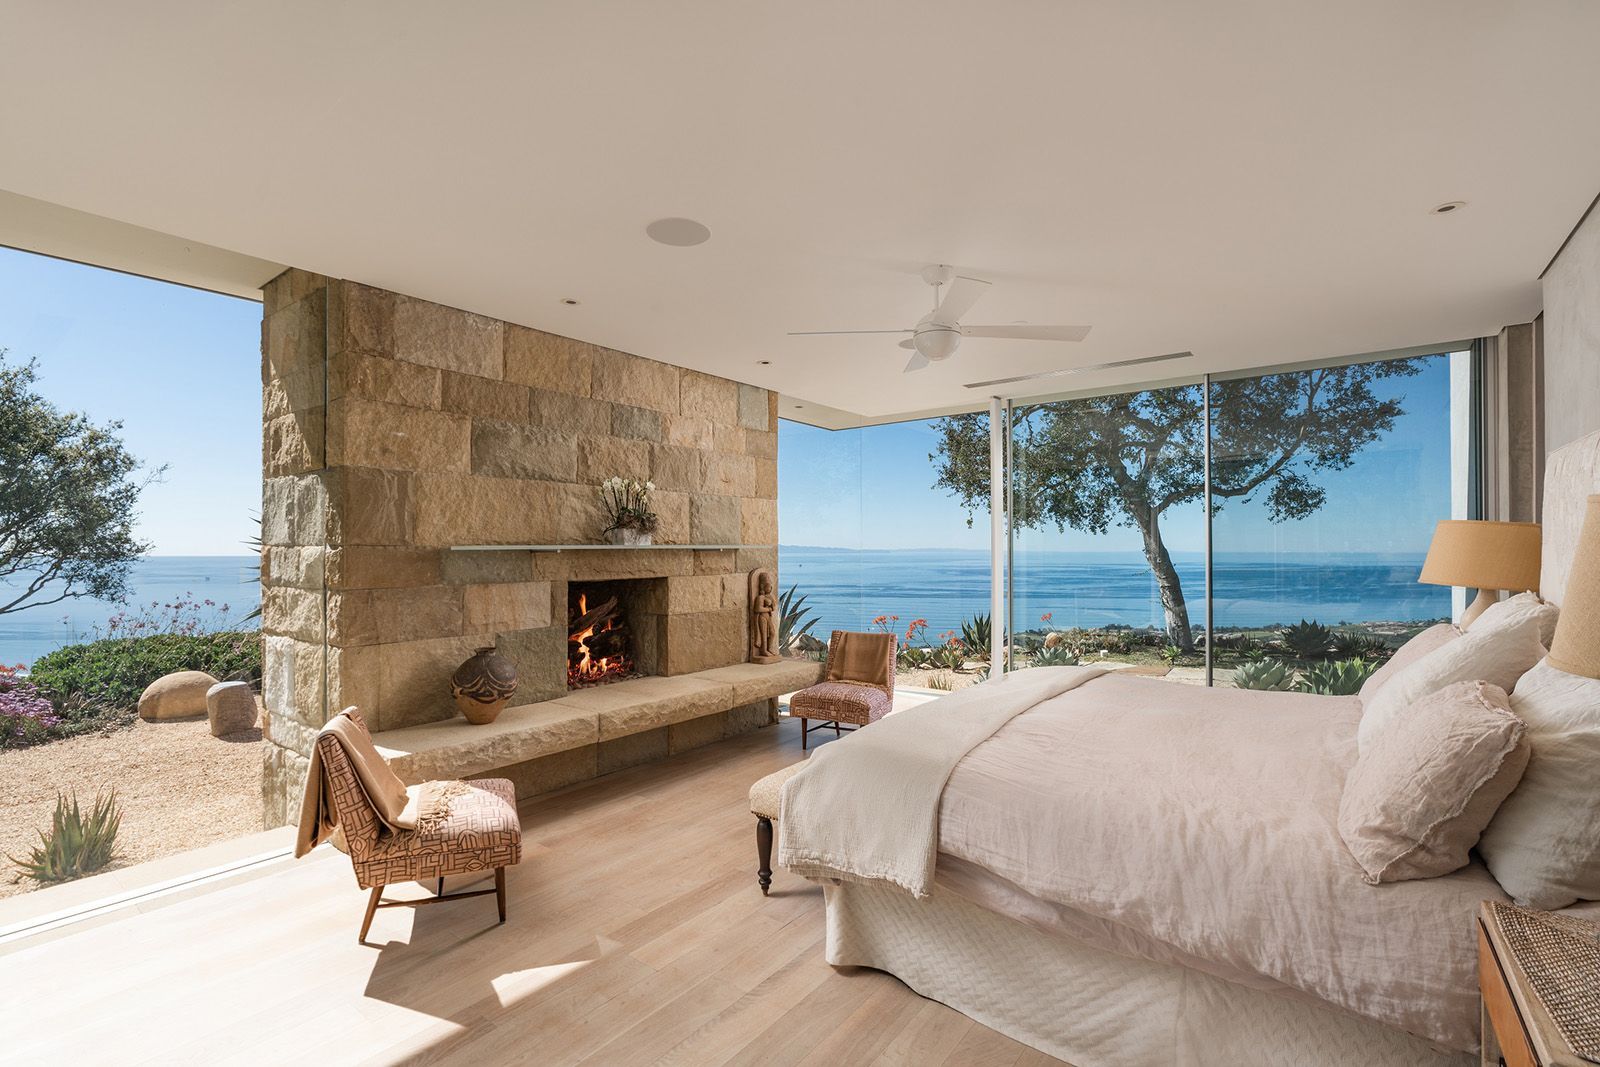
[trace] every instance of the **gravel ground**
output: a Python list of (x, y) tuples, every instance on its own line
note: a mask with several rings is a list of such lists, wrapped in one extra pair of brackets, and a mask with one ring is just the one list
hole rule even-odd
[(262, 749), (259, 728), (220, 739), (210, 736), (207, 720), (177, 722), (137, 722), (129, 728), (0, 753), (0, 898), (39, 888), (33, 880), (20, 877), (7, 856), (22, 856), (38, 841), (37, 830), (49, 826), (58, 792), (75, 792), (86, 807), (98, 789), (116, 788), (123, 814), (118, 840), (119, 854), (111, 867), (123, 867), (261, 830), (263, 811), (260, 793)]

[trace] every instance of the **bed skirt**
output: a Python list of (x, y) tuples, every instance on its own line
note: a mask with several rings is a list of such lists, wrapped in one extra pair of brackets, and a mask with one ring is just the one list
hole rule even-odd
[(934, 999), (1007, 1036), (1080, 1067), (1167, 1067), (1171, 1065), (1371, 1065), (1465, 1067), (1478, 1063), (1476, 1055), (1438, 1050), (1422, 1039), (1317, 1003), (1247, 987), (1183, 967), (1113, 954), (1058, 935), (1049, 935), (936, 887), (931, 897), (918, 901), (902, 891), (865, 884), (825, 886), (827, 921), (826, 960), (834, 966), (865, 966), (892, 974), (923, 996)]

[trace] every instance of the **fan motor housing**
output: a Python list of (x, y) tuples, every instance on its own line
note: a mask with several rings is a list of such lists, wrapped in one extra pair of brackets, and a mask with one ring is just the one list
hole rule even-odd
[(958, 327), (926, 321), (918, 324), (913, 334), (913, 345), (915, 350), (931, 362), (939, 362), (950, 358), (958, 349), (962, 336)]

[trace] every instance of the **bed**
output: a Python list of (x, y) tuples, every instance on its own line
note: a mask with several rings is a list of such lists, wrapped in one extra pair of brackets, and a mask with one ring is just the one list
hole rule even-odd
[[(825, 884), (828, 963), (887, 970), (914, 989), (1031, 1046), (1076, 1064), (1475, 1064), (1478, 1032), (1473, 920), (1479, 900), (1507, 898), (1478, 861), (1446, 876), (1369, 887), (1338, 835), (1337, 815), (1344, 777), (1355, 761), (1360, 699), (1186, 687), (1091, 669), (1031, 683), (945, 771), (933, 741), (909, 759), (943, 787), (921, 791), (868, 781), (887, 810), (880, 824), (864, 819), (858, 848), (900, 857), (863, 877), (839, 876), (844, 857), (806, 850), (806, 806), (791, 799), (827, 784), (812, 766), (785, 785), (779, 862)], [(1547, 469), (1542, 596), (1559, 602), (1588, 494), (1600, 491), (1600, 433), (1552, 454)], [(931, 855), (906, 848), (925, 818)], [(1600, 919), (1600, 903), (1579, 903), (1568, 912)], [(923, 744), (908, 730), (904, 745)]]

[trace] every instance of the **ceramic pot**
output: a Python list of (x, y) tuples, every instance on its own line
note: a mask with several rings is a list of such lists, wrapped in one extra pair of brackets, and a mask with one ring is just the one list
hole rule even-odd
[(607, 543), (615, 545), (642, 546), (652, 545), (652, 535), (648, 533), (643, 533), (635, 529), (629, 529), (613, 528), (605, 532)]
[(451, 680), (451, 691), (458, 709), (469, 722), (475, 725), (486, 725), (493, 722), (505, 708), (518, 686), (517, 672), (513, 663), (490, 646), (479, 650), (456, 670)]

